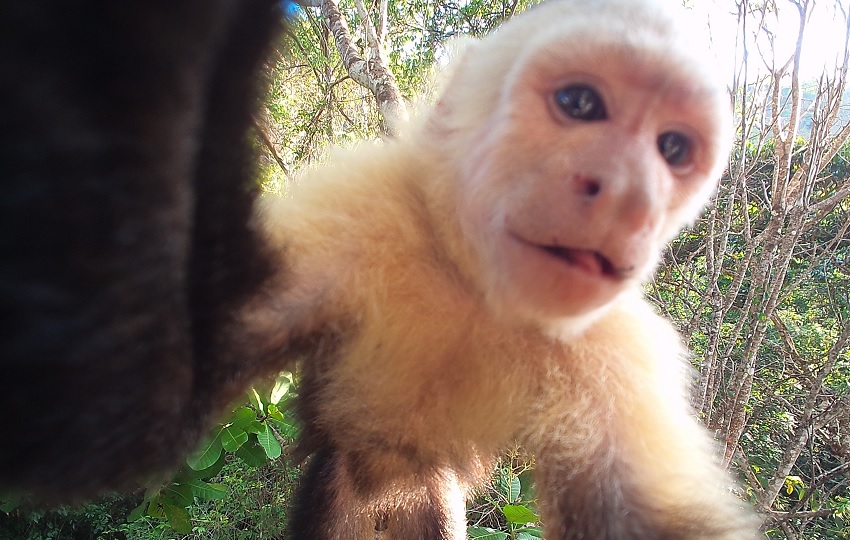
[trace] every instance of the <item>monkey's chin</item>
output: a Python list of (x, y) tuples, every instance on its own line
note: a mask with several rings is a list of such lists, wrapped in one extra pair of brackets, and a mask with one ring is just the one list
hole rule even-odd
[(570, 325), (572, 320), (576, 329), (586, 327), (590, 321), (595, 320), (616, 297), (632, 287), (632, 280), (615, 270), (605, 257), (591, 250), (538, 245), (509, 234), (503, 246), (502, 259), (503, 281), (494, 293), (501, 297), (507, 308), (548, 325), (554, 323)]

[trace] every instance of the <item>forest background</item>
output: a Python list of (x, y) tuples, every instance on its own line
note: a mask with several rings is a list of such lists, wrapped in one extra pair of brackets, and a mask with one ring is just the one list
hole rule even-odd
[[(847, 0), (686, 0), (712, 29), (719, 58), (728, 71), (729, 100), (736, 113), (736, 146), (716, 197), (699, 221), (672, 243), (646, 295), (675, 323), (693, 351), (695, 413), (717, 438), (719, 459), (741, 479), (740, 497), (758, 509), (767, 538), (850, 539), (850, 204), (850, 93), (847, 88), (850, 5)], [(322, 159), (333, 145), (373, 144), (396, 135), (398, 127), (435, 96), (434, 72), (446, 64), (457, 37), (483, 35), (533, 2), (526, 0), (307, 0), (286, 15), (295, 21), (281, 41), (280, 53), (270, 61), (271, 87), (253, 127), (261, 163), (259, 178), (266, 190), (282, 193), (304, 167)], [(141, 486), (138, 492), (75, 508), (40, 509), (21, 499), (0, 496), (0, 539), (59, 540), (68, 538), (197, 539), (283, 538), (288, 505), (299, 471), (286, 455), (297, 432), (290, 405), (297, 394), (297, 373), (283, 373), (272, 387), (252, 390), (245, 403), (223, 421), (174, 478)], [(470, 506), (470, 538), (531, 540), (540, 536), (530, 475), (534, 461), (518, 448), (504, 457), (489, 486)]]

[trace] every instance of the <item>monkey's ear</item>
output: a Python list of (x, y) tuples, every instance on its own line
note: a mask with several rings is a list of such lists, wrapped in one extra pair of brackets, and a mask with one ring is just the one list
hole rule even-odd
[(428, 92), (431, 96), (440, 96), (425, 118), (424, 130), (430, 137), (444, 135), (455, 130), (448, 123), (449, 119), (456, 117), (456, 103), (462, 102), (458, 98), (456, 90), (458, 75), (465, 70), (477, 55), (477, 51), (481, 48), (480, 40), (467, 36), (459, 36), (451, 39), (446, 43), (444, 51), (445, 55), (438, 59), (431, 74)]
[[(438, 60), (438, 64), (440, 71), (440, 75), (444, 83), (454, 75), (460, 65), (471, 56), (475, 56), (473, 51), (479, 50), (482, 46), (482, 41), (470, 36), (455, 36), (447, 41), (444, 45), (444, 56)], [(441, 92), (446, 88), (442, 87), (437, 89)]]

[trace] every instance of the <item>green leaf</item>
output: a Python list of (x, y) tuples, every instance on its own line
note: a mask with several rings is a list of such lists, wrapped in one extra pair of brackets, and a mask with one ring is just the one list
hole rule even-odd
[(230, 427), (238, 429), (247, 430), (247, 428), (251, 423), (257, 419), (257, 415), (254, 410), (248, 407), (243, 407), (233, 413), (229, 420)]
[(159, 518), (165, 518), (161, 497), (158, 494), (150, 499), (147, 509), (147, 515), (152, 517)]
[(518, 475), (521, 485), (520, 496), (518, 500), (531, 501), (535, 499), (535, 491), (533, 471), (534, 470), (528, 469)]
[(217, 461), (212, 466), (197, 471), (188, 466), (183, 467), (174, 478), (174, 481), (178, 483), (187, 483), (191, 480), (196, 479), (201, 479), (214, 477), (220, 473), (226, 461), (224, 453), (221, 453)]
[(281, 446), (270, 426), (265, 423), (263, 432), (257, 434), (258, 443), (262, 446), (266, 456), (270, 459), (275, 459), (280, 457), (282, 450)]
[(252, 440), (243, 445), (234, 453), (247, 464), (252, 467), (259, 467), (265, 464), (267, 461), (265, 452), (262, 447), (258, 444), (256, 440)]
[(512, 472), (510, 468), (504, 468), (499, 470), (497, 481), (497, 490), (507, 502), (512, 503), (516, 502), (519, 498), (521, 493), (521, 486), (519, 478)]
[(208, 439), (194, 452), (188, 456), (186, 462), (193, 469), (199, 471), (213, 466), (218, 460), (221, 455), (222, 449), (222, 444), (219, 436), (214, 436)]
[(488, 528), (480, 527), (468, 527), (467, 532), (469, 540), (504, 540), (508, 537), (507, 533)]
[(291, 372), (284, 372), (279, 375), (270, 394), (270, 404), (278, 404), (288, 393), (293, 383), (293, 377)]
[(190, 486), (181, 484), (171, 484), (163, 489), (161, 496), (163, 500), (176, 506), (187, 507), (193, 503), (193, 493)]
[(797, 492), (797, 499), (801, 501), (806, 489), (806, 485), (800, 476), (794, 475), (790, 475), (785, 477), (785, 488), (786, 494), (790, 495), (794, 493), (795, 489)]
[(283, 420), (284, 418), (282, 413), (275, 404), (269, 404), (268, 409), (268, 413), (269, 417), (274, 418), (278, 420)]
[(249, 400), (251, 404), (255, 406), (256, 409), (260, 411), (264, 411), (265, 409), (262, 399), (259, 394), (255, 388), (251, 388), (251, 390), (249, 393)]
[(221, 435), (221, 440), (224, 450), (230, 452), (234, 452), (245, 443), (247, 442), (249, 437), (247, 433), (242, 429), (231, 426), (223, 429)]
[(156, 483), (151, 483), (146, 486), (144, 494), (144, 499), (149, 500), (153, 499), (154, 497), (158, 496), (162, 488), (162, 484)]
[(516, 540), (539, 540), (543, 538), (543, 533), (541, 527), (526, 527), (517, 532)]
[(200, 499), (207, 500), (222, 500), (227, 497), (228, 491), (224, 485), (215, 483), (208, 483), (198, 479), (189, 482), (188, 484), (191, 488), (193, 494)]
[(510, 489), (506, 494), (508, 502), (514, 503), (518, 500), (521, 494), (521, 485), (520, 480), (518, 476), (511, 474)]
[(17, 508), (20, 503), (20, 498), (21, 497), (9, 494), (4, 494), (0, 499), (0, 510), (7, 514), (16, 508)]
[(136, 521), (140, 519), (145, 515), (145, 511), (148, 505), (148, 501), (143, 499), (142, 503), (132, 510), (126, 518), (126, 522), (131, 523)]
[(514, 524), (522, 524), (539, 521), (539, 517), (527, 507), (523, 505), (505, 505), (502, 509), (502, 511), (508, 521)]
[(298, 424), (295, 420), (287, 416), (282, 420), (271, 418), (269, 420), (279, 431), (282, 435), (288, 439), (294, 440), (297, 439), (300, 431)]
[(265, 424), (259, 421), (255, 420), (248, 425), (245, 429), (248, 433), (252, 433), (257, 434), (265, 430)]
[(162, 508), (168, 522), (174, 531), (181, 534), (186, 534), (191, 533), (192, 529), (191, 521), (189, 513), (187, 509), (179, 506), (174, 505), (164, 500), (162, 502)]

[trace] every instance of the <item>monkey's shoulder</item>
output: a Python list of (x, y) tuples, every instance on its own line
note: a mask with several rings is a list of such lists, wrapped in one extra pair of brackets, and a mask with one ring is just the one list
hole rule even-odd
[(257, 213), (258, 225), (270, 245), (278, 253), (280, 270), (287, 274), (287, 287), (294, 291), (314, 291), (335, 303), (356, 306), (393, 303), (392, 297), (406, 297), (411, 303), (433, 295), (438, 303), (444, 293), (455, 296), (464, 294), (445, 273), (452, 273), (437, 241), (433, 220), (420, 187), (422, 179), (415, 157), (393, 145), (378, 148), (365, 148), (331, 164), (310, 170), (290, 188), (284, 196), (267, 196), (260, 202)]
[(350, 265), (362, 259), (362, 255), (386, 255), (396, 251), (413, 249), (424, 233), (421, 221), (424, 206), (411, 178), (416, 176), (415, 165), (408, 163), (409, 158), (393, 147), (374, 148), (367, 146), (357, 151), (349, 151), (333, 161), (308, 170), (288, 188), (283, 196), (268, 195), (259, 204), (259, 216), (262, 229), (273, 244), (299, 250), (293, 256), (329, 252), (348, 260)]
[(579, 363), (594, 365), (596, 369), (608, 369), (642, 381), (650, 381), (656, 378), (666, 379), (681, 371), (686, 364), (688, 354), (681, 337), (671, 322), (658, 314), (655, 307), (636, 289), (620, 296), (603, 315), (578, 336), (567, 341), (567, 356), (581, 359)]

